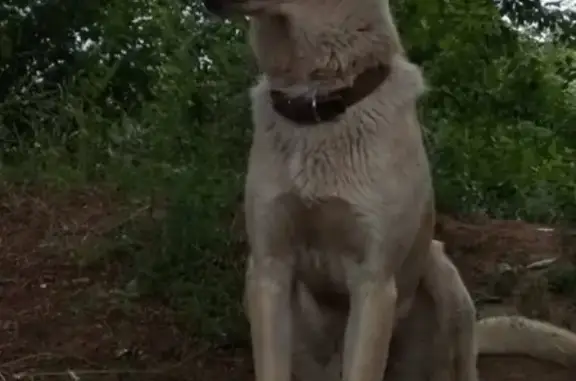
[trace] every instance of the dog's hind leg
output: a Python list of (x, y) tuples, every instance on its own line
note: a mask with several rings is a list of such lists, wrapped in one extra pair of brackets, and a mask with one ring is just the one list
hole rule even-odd
[(443, 244), (439, 241), (433, 241), (430, 248), (431, 252), (429, 265), (418, 290), (411, 309), (407, 316), (399, 321), (395, 334), (391, 350), (394, 356), (394, 361), (386, 374), (385, 381), (477, 381), (475, 326), (475, 307), (457, 269), (444, 252)]
[(430, 295), (424, 291), (421, 285), (417, 291), (411, 307), (407, 315), (398, 320), (390, 347), (390, 355), (384, 379), (386, 381), (429, 381), (433, 372), (432, 365), (437, 355), (435, 351), (435, 342), (438, 325), (433, 315), (435, 311), (434, 303)]
[[(478, 381), (477, 371), (476, 326), (476, 310), (472, 299), (456, 267), (445, 252), (444, 245), (441, 241), (433, 240), (431, 246), (431, 258), (432, 262), (424, 278), (424, 285), (434, 300), (437, 320), (439, 325), (439, 348), (435, 350), (441, 353), (443, 347), (448, 349), (449, 357), (444, 356), (437, 361), (432, 381), (454, 380), (459, 381)], [(445, 369), (451, 369), (447, 377)], [(443, 359), (447, 366), (443, 365)]]

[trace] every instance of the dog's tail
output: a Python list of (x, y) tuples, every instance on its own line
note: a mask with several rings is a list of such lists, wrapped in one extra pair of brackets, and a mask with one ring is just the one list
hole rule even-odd
[(482, 319), (476, 323), (477, 331), (478, 351), (479, 355), (524, 355), (538, 359), (545, 360), (567, 366), (576, 366), (576, 333), (541, 321), (529, 319), (522, 316), (496, 316)]

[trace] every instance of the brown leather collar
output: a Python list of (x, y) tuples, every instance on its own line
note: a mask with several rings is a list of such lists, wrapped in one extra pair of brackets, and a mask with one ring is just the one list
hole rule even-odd
[(321, 94), (314, 97), (300, 96), (292, 98), (280, 91), (276, 90), (270, 90), (270, 94), (273, 106), (276, 112), (297, 124), (304, 125), (309, 125), (318, 124), (335, 120), (337, 117), (346, 112), (347, 108), (358, 102), (376, 90), (388, 77), (390, 73), (390, 67), (387, 65), (380, 65), (368, 69), (358, 75), (351, 86), (341, 88), (326, 94)]

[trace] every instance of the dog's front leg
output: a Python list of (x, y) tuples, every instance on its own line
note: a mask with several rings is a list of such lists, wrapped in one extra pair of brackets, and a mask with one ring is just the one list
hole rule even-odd
[(397, 290), (395, 277), (383, 266), (376, 268), (370, 259), (366, 257), (365, 263), (352, 265), (349, 273), (350, 295), (351, 299), (349, 315), (345, 335), (343, 366), (343, 381), (382, 381), (388, 357), (389, 346), (394, 325)]
[(292, 315), (290, 308), (291, 289), (293, 268), (290, 262), (285, 258), (261, 256), (250, 260), (246, 282), (246, 300), (251, 330), (256, 381), (290, 381), (291, 377), (292, 333)]

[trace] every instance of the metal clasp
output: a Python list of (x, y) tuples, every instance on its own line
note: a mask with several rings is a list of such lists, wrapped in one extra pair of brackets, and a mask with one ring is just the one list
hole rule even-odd
[(322, 120), (319, 114), (318, 115), (317, 104), (317, 89), (314, 89), (312, 96), (311, 104), (312, 108), (312, 111), (315, 121), (318, 123), (322, 122)]

